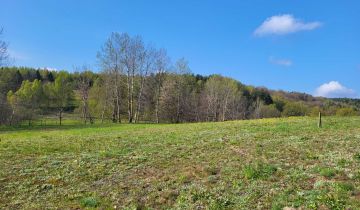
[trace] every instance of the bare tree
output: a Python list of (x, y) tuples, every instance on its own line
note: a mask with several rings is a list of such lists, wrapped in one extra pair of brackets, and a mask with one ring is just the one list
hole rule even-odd
[(208, 106), (207, 109), (207, 114), (208, 120), (217, 121), (224, 121), (228, 119), (227, 115), (229, 112), (229, 105), (235, 100), (238, 90), (236, 81), (229, 78), (222, 77), (218, 75), (214, 75), (208, 80), (205, 86), (205, 89)]
[(156, 56), (155, 63), (156, 73), (155, 78), (156, 76), (156, 81), (155, 100), (155, 119), (156, 123), (159, 123), (159, 117), (160, 101), (161, 91), (166, 73), (167, 68), (170, 61), (169, 57), (167, 55), (166, 50), (162, 49), (161, 49), (157, 51)]
[(83, 67), (77, 67), (76, 69), (79, 73), (79, 75), (77, 79), (77, 87), (79, 94), (81, 102), (81, 107), (80, 105), (83, 120), (86, 125), (88, 119), (91, 124), (92, 124), (93, 122), (93, 118), (90, 112), (89, 105), (89, 94), (93, 81), (93, 75), (91, 71), (89, 71), (89, 68), (85, 66), (81, 66)]
[(176, 108), (176, 123), (179, 123), (180, 121), (181, 113), (183, 113), (184, 109), (184, 100), (186, 100), (186, 90), (187, 92), (186, 83), (186, 75), (190, 74), (190, 69), (188, 65), (188, 62), (184, 59), (186, 58), (182, 58), (177, 61), (175, 66), (176, 74), (180, 75), (179, 76), (179, 79), (176, 80), (176, 103), (177, 101)]
[[(4, 41), (0, 39), (0, 67), (6, 65), (8, 61), (9, 55), (7, 50), (8, 48), (8, 44)], [(2, 35), (3, 31), (2, 27), (0, 30), (0, 36)]]
[(123, 50), (122, 61), (124, 65), (127, 75), (127, 87), (128, 109), (128, 119), (129, 123), (132, 123), (134, 119), (134, 113), (135, 83), (135, 78), (138, 74), (141, 78), (142, 77), (144, 65), (145, 65), (146, 51), (141, 37), (137, 36), (132, 38), (125, 34), (120, 35), (123, 37), (121, 45)]
[(100, 64), (106, 76), (105, 79), (105, 83), (107, 91), (113, 94), (109, 94), (112, 98), (109, 100), (113, 101), (113, 112), (112, 116), (113, 122), (121, 123), (121, 76), (123, 73), (123, 68), (121, 60), (122, 53), (124, 49), (121, 44), (123, 41), (124, 37), (117, 33), (112, 33), (110, 37), (106, 42), (97, 56), (100, 62)]
[(150, 47), (148, 47), (145, 52), (144, 59), (144, 63), (143, 68), (140, 68), (139, 75), (140, 79), (139, 90), (136, 109), (134, 116), (135, 123), (139, 121), (139, 117), (141, 109), (143, 97), (144, 87), (147, 77), (154, 71), (155, 67), (155, 61), (156, 51), (154, 48)]

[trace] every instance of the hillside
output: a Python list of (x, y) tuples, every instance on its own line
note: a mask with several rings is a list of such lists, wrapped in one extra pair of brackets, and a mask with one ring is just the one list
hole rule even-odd
[(79, 120), (83, 123), (115, 122), (120, 123), (125, 121), (134, 123), (139, 122), (157, 122), (168, 123), (220, 121), (296, 116), (316, 116), (320, 111), (325, 115), (331, 115), (348, 116), (359, 115), (360, 107), (360, 99), (330, 99), (312, 96), (305, 93), (291, 92), (270, 90), (264, 87), (256, 87), (243, 84), (237, 80), (219, 75), (201, 76), (182, 71), (189, 68), (185, 60), (181, 60), (176, 63), (178, 72), (170, 71), (145, 74), (127, 75), (123, 71), (116, 74), (110, 73), (106, 70), (99, 72), (93, 72), (85, 68), (77, 72), (53, 71), (21, 67), (0, 67), (0, 124), (19, 124), (25, 121), (31, 126), (35, 120), (40, 120), (51, 117), (58, 118), (58, 124), (67, 117)]
[(120, 209), (124, 207), (164, 209), (170, 208), (187, 209), (203, 208), (220, 209), (228, 208), (239, 209), (281, 209), (285, 207), (299, 207), (305, 209), (356, 209), (360, 208), (359, 196), (360, 184), (360, 153), (360, 117), (324, 117), (324, 128), (318, 129), (316, 125), (316, 118), (303, 117), (208, 123), (180, 124), (131, 124), (81, 125), (72, 125), (37, 127), (26, 129), (10, 127), (3, 127), (0, 133), (0, 209), (26, 208), (31, 209), (68, 209), (87, 208)]

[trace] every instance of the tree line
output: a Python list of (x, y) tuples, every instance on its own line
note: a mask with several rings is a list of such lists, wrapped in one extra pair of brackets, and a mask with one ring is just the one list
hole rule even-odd
[(245, 85), (233, 79), (219, 75), (202, 76), (193, 74), (186, 59), (182, 58), (172, 63), (165, 49), (158, 49), (150, 45), (145, 44), (141, 36), (131, 36), (125, 33), (112, 33), (97, 54), (97, 58), (101, 72), (94, 72), (87, 66), (78, 67), (71, 73), (64, 71), (55, 71), (22, 67), (0, 67), (0, 124), (16, 124), (26, 120), (30, 123), (41, 116), (56, 115), (61, 125), (64, 113), (76, 116), (86, 123), (103, 122), (110, 121), (116, 123), (126, 122), (131, 123), (143, 122), (168, 123), (215, 121), (221, 121), (273, 117), (314, 115), (320, 111), (328, 115), (358, 115), (359, 105), (353, 101), (318, 98), (304, 93), (292, 93), (281, 91), (272, 91), (262, 87), (254, 87)]

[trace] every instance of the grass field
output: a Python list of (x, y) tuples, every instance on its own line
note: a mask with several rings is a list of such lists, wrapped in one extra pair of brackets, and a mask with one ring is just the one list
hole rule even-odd
[(97, 125), (77, 126), (69, 125), (26, 128), (0, 128), (0, 209), (76, 209), (80, 208), (121, 209), (150, 209), (281, 209), (288, 207), (307, 209), (360, 209), (360, 117), (345, 118), (325, 117), (323, 129), (318, 129), (316, 118), (290, 118), (208, 123), (160, 125), (153, 124), (121, 125)]

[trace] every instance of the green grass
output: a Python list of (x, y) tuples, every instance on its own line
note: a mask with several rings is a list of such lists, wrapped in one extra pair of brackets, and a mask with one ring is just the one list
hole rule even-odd
[(3, 126), (0, 130), (0, 209), (124, 209), (170, 209), (281, 209), (288, 207), (307, 209), (360, 209), (360, 117), (347, 118), (327, 117), (323, 118), (324, 128), (318, 129), (316, 118), (303, 117), (210, 123), (180, 124), (137, 124), (75, 125), (70, 123), (60, 127), (55, 125), (11, 128)]

